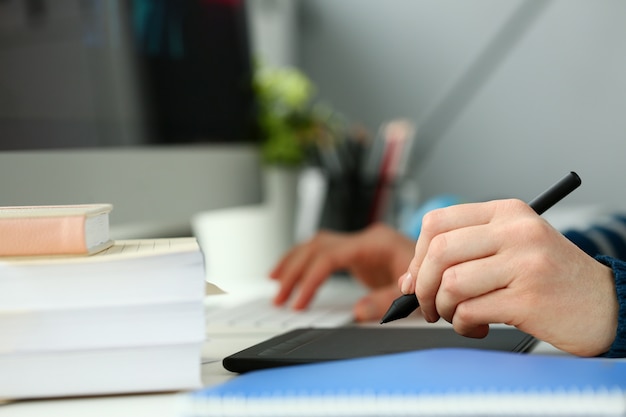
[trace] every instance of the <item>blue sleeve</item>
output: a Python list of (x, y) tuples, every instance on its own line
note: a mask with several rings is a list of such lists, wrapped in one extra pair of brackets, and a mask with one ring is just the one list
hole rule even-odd
[(605, 255), (626, 261), (626, 215), (616, 214), (609, 217), (597, 221), (585, 228), (577, 229), (570, 229), (563, 232), (564, 236), (574, 243), (589, 255), (594, 257), (602, 255)]
[(626, 357), (626, 262), (607, 256), (599, 256), (595, 258), (602, 263), (608, 266), (612, 269), (616, 287), (616, 291), (619, 305), (618, 323), (616, 337), (609, 351), (603, 354), (602, 356), (609, 357)]

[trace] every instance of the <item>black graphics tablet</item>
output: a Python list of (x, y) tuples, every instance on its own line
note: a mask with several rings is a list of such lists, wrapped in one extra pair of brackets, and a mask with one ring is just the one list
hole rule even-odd
[(459, 347), (516, 352), (526, 352), (537, 342), (533, 337), (512, 327), (492, 327), (487, 337), (480, 339), (469, 338), (456, 334), (452, 328), (432, 327), (409, 328), (405, 327), (386, 328), (349, 326), (333, 328), (306, 328), (293, 330), (262, 342), (224, 358), (223, 363), (224, 368), (232, 372), (241, 373), (260, 369), (291, 365), (369, 356), (440, 347)]

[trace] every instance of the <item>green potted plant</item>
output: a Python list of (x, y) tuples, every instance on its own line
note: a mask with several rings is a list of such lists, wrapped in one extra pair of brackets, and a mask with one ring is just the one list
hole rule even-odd
[[(259, 65), (254, 74), (253, 85), (258, 104), (258, 120), (261, 133), (261, 155), (264, 166), (264, 183), (266, 202), (285, 227), (285, 232), (290, 245), (293, 239), (293, 226), (297, 202), (297, 185), (301, 168), (311, 162), (312, 157), (321, 147), (331, 145), (340, 136), (336, 134), (336, 117), (332, 111), (314, 101), (315, 87), (309, 78), (301, 71), (293, 67), (270, 67)], [(284, 233), (278, 229), (276, 233)]]
[(322, 122), (318, 107), (313, 104), (313, 98), (315, 91), (315, 87), (308, 77), (301, 71), (292, 67), (280, 67), (276, 68), (259, 66), (255, 72), (253, 85), (257, 97), (259, 121), (262, 137), (261, 151), (264, 162), (269, 165), (300, 166), (305, 160), (308, 148), (315, 145), (316, 137), (319, 133)]

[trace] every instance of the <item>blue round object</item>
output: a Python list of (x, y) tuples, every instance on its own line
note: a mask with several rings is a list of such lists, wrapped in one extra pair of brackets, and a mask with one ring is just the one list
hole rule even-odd
[(441, 194), (429, 199), (417, 209), (413, 215), (411, 215), (404, 228), (403, 233), (409, 237), (416, 240), (420, 234), (423, 216), (428, 212), (438, 208), (447, 207), (465, 202), (459, 196), (452, 194)]

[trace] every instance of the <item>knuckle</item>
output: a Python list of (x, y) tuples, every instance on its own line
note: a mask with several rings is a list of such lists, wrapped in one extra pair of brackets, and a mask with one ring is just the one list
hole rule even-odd
[(465, 325), (473, 322), (474, 314), (472, 310), (468, 308), (466, 303), (461, 303), (457, 306), (454, 317), (454, 321), (458, 321), (461, 327), (466, 327), (462, 325)]
[(427, 300), (432, 298), (434, 294), (432, 290), (428, 287), (423, 284), (420, 280), (417, 280), (416, 284), (415, 285), (415, 294), (418, 299), (421, 303), (423, 299), (424, 300)]
[(475, 324), (476, 320), (476, 316), (473, 310), (469, 308), (467, 303), (460, 303), (456, 308), (454, 315), (453, 323), (455, 327), (463, 331), (461, 334), (465, 335), (472, 329)]
[(436, 209), (428, 212), (422, 217), (422, 224), (421, 228), (423, 233), (428, 235), (433, 234), (436, 230), (441, 221), (441, 209)]
[(514, 229), (509, 232), (512, 234), (518, 236), (521, 242), (541, 242), (548, 238), (551, 231), (551, 227), (547, 222), (540, 218), (536, 217), (526, 217), (524, 218), (520, 218), (515, 224)]
[(328, 231), (323, 230), (318, 232), (307, 242), (307, 246), (310, 250), (314, 251), (318, 251), (325, 247), (331, 235)]
[(445, 270), (442, 275), (440, 289), (444, 292), (448, 294), (453, 297), (459, 295), (460, 291), (459, 289), (460, 279), (457, 269), (452, 267)]
[(427, 254), (428, 258), (432, 261), (437, 263), (441, 262), (448, 248), (448, 242), (446, 237), (443, 233), (434, 237), (431, 242), (428, 249)]
[(385, 224), (381, 222), (376, 222), (371, 225), (367, 228), (366, 228), (364, 232), (366, 233), (370, 233), (376, 235), (380, 233), (386, 233), (390, 230), (388, 226)]
[(506, 199), (498, 201), (499, 208), (501, 208), (506, 211), (521, 212), (531, 210), (527, 203), (519, 199), (513, 198), (509, 199)]
[(328, 237), (330, 233), (329, 232), (325, 230), (320, 230), (322, 231), (317, 232), (313, 238), (312, 238), (311, 242), (317, 243), (325, 241)]

